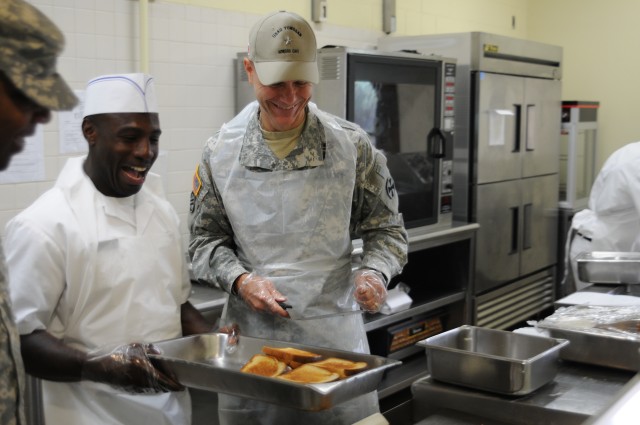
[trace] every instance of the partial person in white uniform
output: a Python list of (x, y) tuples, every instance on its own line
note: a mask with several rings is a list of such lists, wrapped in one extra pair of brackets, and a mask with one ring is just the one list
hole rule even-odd
[(89, 145), (88, 156), (69, 159), (53, 187), (7, 224), (5, 246), (10, 277), (10, 292), (21, 337), (22, 353), (27, 372), (42, 379), (44, 416), (47, 424), (84, 425), (93, 424), (189, 424), (191, 420), (190, 394), (179, 383), (152, 365), (147, 356), (151, 342), (210, 331), (212, 327), (188, 301), (190, 285), (177, 214), (163, 195), (160, 178), (149, 171), (157, 157), (161, 132), (153, 78), (144, 74), (101, 75), (87, 84), (82, 132)]
[(640, 142), (634, 142), (626, 145), (614, 152), (607, 160), (597, 176), (591, 191), (587, 209), (580, 211), (574, 215), (567, 239), (566, 256), (570, 263), (566, 270), (563, 285), (565, 295), (584, 288), (591, 283), (579, 281), (576, 257), (583, 252), (606, 251), (623, 252), (640, 251)]

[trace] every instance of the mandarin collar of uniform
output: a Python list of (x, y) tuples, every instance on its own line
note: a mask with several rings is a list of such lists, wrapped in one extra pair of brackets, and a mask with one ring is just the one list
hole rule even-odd
[[(83, 166), (86, 156), (67, 159), (67, 163), (58, 177), (55, 185), (64, 192), (66, 197), (69, 201), (76, 216), (85, 233), (97, 237), (95, 232), (97, 220), (96, 215), (97, 190), (90, 179), (83, 170)], [(136, 225), (138, 234), (142, 234), (154, 212), (154, 205), (150, 200), (149, 189), (155, 191), (160, 184), (154, 180), (154, 176), (149, 173), (145, 185), (135, 196), (136, 210)]]
[(257, 168), (274, 171), (310, 168), (319, 166), (323, 164), (326, 144), (326, 138), (324, 129), (318, 118), (307, 108), (307, 115), (304, 127), (296, 147), (282, 160), (276, 157), (263, 138), (259, 122), (259, 113), (256, 113), (248, 123), (239, 157), (240, 164), (248, 168)]

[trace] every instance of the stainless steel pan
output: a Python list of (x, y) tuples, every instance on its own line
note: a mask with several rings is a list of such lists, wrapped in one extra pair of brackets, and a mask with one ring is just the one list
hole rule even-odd
[[(185, 386), (244, 397), (308, 411), (316, 411), (323, 410), (366, 393), (376, 390), (386, 370), (400, 365), (402, 362), (378, 356), (324, 348), (279, 341), (240, 336), (236, 347), (232, 350), (227, 350), (228, 335), (224, 334), (203, 334), (159, 342), (154, 344), (162, 353), (148, 355), (158, 367), (171, 373)], [(354, 361), (365, 361), (368, 366), (364, 371), (339, 381), (319, 384), (302, 384), (240, 372), (240, 368), (255, 354), (260, 353), (264, 345), (275, 347), (291, 347), (315, 352), (325, 357), (338, 357)]]

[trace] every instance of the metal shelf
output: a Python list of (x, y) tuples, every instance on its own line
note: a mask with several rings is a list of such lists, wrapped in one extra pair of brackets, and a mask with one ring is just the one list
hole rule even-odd
[(425, 301), (421, 303), (417, 302), (413, 307), (403, 311), (389, 315), (376, 314), (376, 315), (365, 317), (365, 330), (368, 332), (400, 321), (404, 319), (410, 318), (418, 314), (428, 312), (444, 306), (450, 305), (457, 302), (465, 300), (467, 294), (463, 291), (459, 291), (443, 296)]
[(403, 348), (393, 352), (387, 355), (388, 358), (393, 359), (402, 360), (414, 354), (421, 352), (425, 350), (423, 347), (418, 346), (414, 344)]
[(388, 370), (385, 375), (378, 388), (378, 397), (381, 399), (386, 397), (411, 386), (411, 385), (415, 380), (428, 375), (426, 357), (423, 355), (403, 361), (403, 364), (397, 368)]

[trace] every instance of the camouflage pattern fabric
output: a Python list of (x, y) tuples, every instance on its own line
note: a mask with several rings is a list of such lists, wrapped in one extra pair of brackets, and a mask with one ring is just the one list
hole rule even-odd
[(0, 244), (0, 425), (22, 425), (26, 424), (24, 413), (24, 395), (25, 381), (23, 365), (19, 345), (19, 337), (10, 306), (10, 301), (8, 290), (7, 273), (4, 254)]
[[(349, 140), (355, 140), (357, 155), (355, 188), (344, 188), (353, 191), (350, 232), (354, 238), (363, 238), (362, 266), (380, 271), (388, 280), (400, 272), (407, 260), (407, 234), (398, 211), (398, 200), (384, 155), (373, 147), (364, 131), (353, 123), (331, 116), (333, 120), (337, 120), (341, 127), (340, 131), (349, 132)], [(228, 219), (218, 190), (213, 181), (208, 159), (215, 152), (218, 135), (209, 139), (203, 151), (202, 159), (194, 174), (190, 208), (189, 225), (191, 235), (189, 250), (196, 278), (203, 283), (217, 286), (230, 293), (232, 283), (240, 274), (250, 271), (237, 257), (232, 227)], [(263, 139), (257, 113), (248, 123), (239, 160), (241, 164), (257, 171), (292, 170), (322, 166), (325, 132), (322, 120), (314, 113), (308, 112), (307, 119), (297, 147), (284, 160), (279, 160), (270, 150)]]
[(77, 99), (72, 91), (56, 70), (57, 57), (62, 52), (64, 45), (64, 39), (63, 35), (53, 22), (37, 9), (22, 0), (0, 0), (0, 69), (25, 95), (38, 104), (44, 107), (55, 110), (65, 110), (70, 109), (77, 104)]

